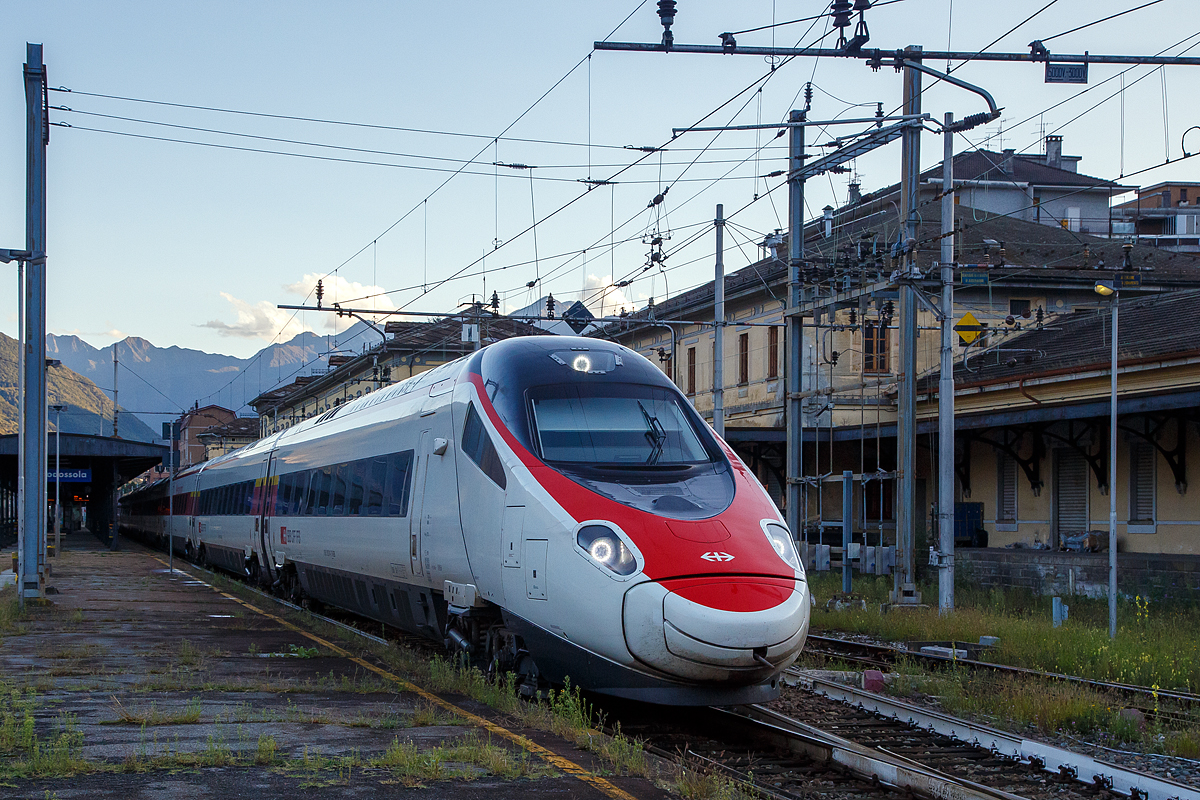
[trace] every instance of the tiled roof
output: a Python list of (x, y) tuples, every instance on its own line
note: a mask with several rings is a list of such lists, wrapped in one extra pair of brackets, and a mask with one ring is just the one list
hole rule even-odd
[[(1034, 377), (1040, 375), (1109, 366), (1111, 356), (1111, 325), (1110, 302), (1097, 296), (1099, 308), (1056, 318), (1052, 326), (1028, 331), (1006, 339), (993, 350), (973, 357), (955, 366), (955, 384), (960, 387)], [(1124, 363), (1171, 358), (1200, 352), (1200, 290), (1184, 290), (1162, 295), (1119, 301), (1118, 344), (1118, 362)], [(921, 382), (926, 385), (937, 380), (935, 376)]]

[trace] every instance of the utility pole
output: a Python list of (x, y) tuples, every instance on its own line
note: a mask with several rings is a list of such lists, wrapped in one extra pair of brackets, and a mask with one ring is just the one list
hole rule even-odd
[(61, 496), (60, 492), (61, 476), (61, 463), (60, 459), (61, 449), (60, 445), (61, 425), (61, 412), (64, 406), (56, 403), (53, 407), (56, 413), (55, 448), (55, 502), (54, 525), (54, 556), (59, 557), (61, 545)]
[(113, 438), (119, 438), (118, 429), (118, 356), (117, 349), (120, 342), (114, 342), (113, 347), (113, 372), (114, 376), (113, 385), (113, 401), (114, 405), (113, 416)]
[(24, 307), (21, 385), (23, 401), (19, 438), (21, 443), (20, 472), (24, 487), (21, 503), (19, 538), (18, 598), (22, 608), (26, 600), (40, 600), (44, 597), (47, 488), (47, 407), (45, 342), (46, 320), (46, 148), (48, 136), (45, 114), (46, 73), (40, 44), (27, 44), (27, 59), (24, 69), (27, 122), (27, 173), (26, 228), (28, 259), (24, 285)]
[(724, 229), (723, 204), (717, 204), (715, 224), (716, 238), (716, 248), (714, 294), (714, 351), (713, 384), (714, 409), (713, 414), (713, 427), (718, 436), (725, 439), (724, 387), (723, 365), (724, 359), (724, 331), (725, 323), (724, 290), (723, 236)]
[(942, 315), (938, 417), (939, 422), (938, 481), (939, 591), (939, 611), (944, 614), (954, 609), (954, 466), (955, 454), (953, 348), (954, 229), (955, 197), (953, 187), (953, 113), (946, 111), (944, 119), (943, 148), (943, 182), (941, 208), (941, 232), (940, 276), (942, 285), (941, 304)]
[[(804, 256), (803, 219), (805, 126), (793, 125), (789, 130), (788, 182), (789, 186), (789, 241), (788, 248), (789, 290), (789, 310), (794, 312), (787, 317), (787, 336), (785, 342), (787, 370), (786, 455), (786, 520), (794, 540), (804, 538), (803, 526), (806, 515), (802, 507), (802, 446), (803, 424), (801, 412), (803, 330), (801, 317), (796, 313), (802, 301), (801, 268)], [(789, 115), (789, 123), (799, 123), (805, 121), (806, 111), (792, 110)]]
[[(920, 128), (913, 126), (905, 129), (902, 136), (902, 162), (900, 215), (904, 226), (898, 240), (899, 268), (899, 344), (900, 370), (898, 386), (897, 453), (897, 568), (894, 574), (894, 588), (891, 599), (894, 604), (920, 604), (920, 596), (916, 589), (914, 549), (915, 543), (915, 414), (916, 392), (916, 300), (914, 282), (919, 276), (916, 267), (917, 213), (919, 185)], [(907, 59), (920, 59), (921, 47), (905, 48), (906, 64), (903, 75), (903, 115), (921, 114), (921, 72), (907, 65)]]

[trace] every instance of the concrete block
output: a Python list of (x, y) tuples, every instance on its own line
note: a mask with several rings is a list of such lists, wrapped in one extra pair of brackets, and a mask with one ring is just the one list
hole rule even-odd
[(815, 571), (830, 571), (830, 545), (817, 544), (815, 547)]
[(938, 646), (924, 646), (920, 648), (919, 652), (923, 654), (939, 656), (948, 658), (965, 659), (969, 658), (968, 651), (962, 649)]
[(989, 636), (984, 635), (979, 637), (979, 644), (983, 646), (993, 647), (998, 645), (1000, 641), (999, 637)]
[(879, 693), (883, 691), (885, 687), (885, 680), (882, 672), (874, 669), (867, 669), (862, 674), (862, 688), (866, 691)]

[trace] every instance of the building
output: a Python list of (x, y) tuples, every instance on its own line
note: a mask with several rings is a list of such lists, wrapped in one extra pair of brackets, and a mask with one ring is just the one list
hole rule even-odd
[[(797, 533), (812, 542), (841, 535), (841, 471), (847, 469), (866, 478), (855, 485), (854, 524), (856, 539), (870, 545), (893, 543), (895, 513), (892, 474), (896, 466), (897, 288), (889, 280), (893, 265), (887, 246), (899, 229), (896, 209), (864, 203), (853, 213), (840, 213), (828, 227), (823, 219), (805, 228), (805, 345), (801, 355), (805, 530)], [(1008, 347), (1007, 342), (1033, 328), (1051, 328), (1098, 303), (1094, 282), (1126, 267), (1140, 275), (1141, 287), (1125, 291), (1125, 299), (1200, 288), (1200, 261), (1196, 257), (1102, 238), (1020, 217), (991, 214), (958, 205), (955, 319), (969, 312), (980, 322), (979, 336), (960, 358)], [(786, 241), (771, 240), (768, 257), (725, 277), (724, 394), (726, 437), (783, 507), (787, 345), (783, 326), (787, 296)], [(706, 418), (713, 418), (713, 290), (711, 282), (606, 327), (605, 333), (659, 363)], [(925, 533), (934, 501), (936, 442), (931, 432), (919, 436), (915, 496), (918, 546)], [(929, 202), (920, 209), (916, 263), (933, 278), (941, 244), (939, 203)], [(937, 374), (940, 344), (937, 319), (922, 306), (918, 314), (917, 375)], [(1041, 353), (1021, 354), (1036, 370)], [(927, 277), (924, 289), (936, 296), (937, 283)]]
[(260, 423), (257, 417), (238, 417), (229, 423), (209, 428), (196, 434), (196, 438), (205, 446), (205, 460), (209, 460), (233, 451), (251, 443), (259, 438)]
[(180, 469), (207, 459), (205, 443), (199, 435), (213, 428), (219, 428), (233, 423), (237, 418), (235, 412), (217, 405), (209, 405), (202, 407), (197, 406), (181, 415), (178, 422), (180, 432), (178, 446)]
[(1180, 252), (1200, 252), (1200, 205), (1195, 204), (1200, 197), (1200, 183), (1163, 182), (1138, 190), (1137, 199), (1113, 206), (1114, 234), (1135, 236), (1142, 242), (1164, 249)]
[[(1104, 237), (1112, 236), (1109, 211), (1113, 197), (1137, 188), (1078, 173), (1079, 156), (1062, 155), (1062, 136), (1045, 136), (1043, 153), (1017, 153), (1012, 148), (999, 152), (977, 149), (955, 155), (953, 162), (956, 202), (972, 210), (974, 214), (997, 215)], [(895, 185), (862, 197), (852, 185), (850, 202), (841, 209), (827, 209), (826, 214), (835, 228), (848, 220), (860, 220), (866, 214), (883, 212), (892, 204), (899, 204), (899, 185)], [(934, 205), (942, 190), (942, 169), (941, 164), (921, 174), (920, 200), (922, 204)]]
[[(249, 402), (258, 414), (259, 436), (265, 436), (321, 413), (353, 399), (465, 355), (476, 348), (476, 342), (466, 340), (473, 334), (461, 317), (447, 317), (434, 321), (395, 321), (386, 323), (380, 343), (357, 354), (335, 354), (330, 356), (328, 369), (296, 378), (293, 383), (264, 392)], [(477, 318), (478, 331), (474, 334), (485, 344), (514, 336), (542, 334), (541, 330), (524, 322), (484, 313)]]

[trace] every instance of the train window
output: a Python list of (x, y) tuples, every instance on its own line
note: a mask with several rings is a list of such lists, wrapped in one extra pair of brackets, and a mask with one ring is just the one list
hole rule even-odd
[(464, 425), (462, 441), (463, 452), (494, 482), (503, 489), (507, 487), (502, 463), (474, 405), (470, 405)]
[(303, 510), (303, 515), (313, 515), (316, 509), (320, 480), (320, 473), (316, 470), (312, 470), (307, 473), (306, 489)]
[(344, 463), (331, 466), (332, 478), (329, 512), (330, 516), (340, 516), (345, 513), (346, 501), (346, 478), (349, 465)]
[(286, 516), (290, 514), (289, 507), (290, 507), (292, 486), (289, 480), (290, 475), (283, 475), (278, 477), (278, 483), (276, 493), (276, 502), (272, 514), (278, 516)]
[(381, 515), (383, 508), (383, 494), (386, 476), (387, 463), (384, 457), (377, 457), (370, 460), (367, 476), (366, 488), (367, 514), (372, 515)]
[(413, 451), (410, 450), (388, 456), (388, 477), (386, 491), (386, 514), (393, 516), (408, 516), (408, 498), (413, 456)]
[(359, 515), (362, 509), (367, 465), (365, 460), (360, 459), (348, 465), (348, 490), (346, 510), (347, 515)]
[(314, 511), (314, 515), (324, 516), (329, 513), (332, 478), (332, 467), (326, 466), (317, 471), (318, 481), (318, 491), (316, 507)]
[(284, 514), (292, 516), (298, 516), (303, 514), (303, 508), (305, 492), (307, 485), (307, 472), (298, 472), (284, 476), (291, 488), (291, 497)]
[(587, 387), (570, 385), (537, 387), (531, 399), (541, 454), (548, 461), (597, 464), (697, 464), (712, 460), (675, 395), (664, 389), (647, 386), (618, 385)]

